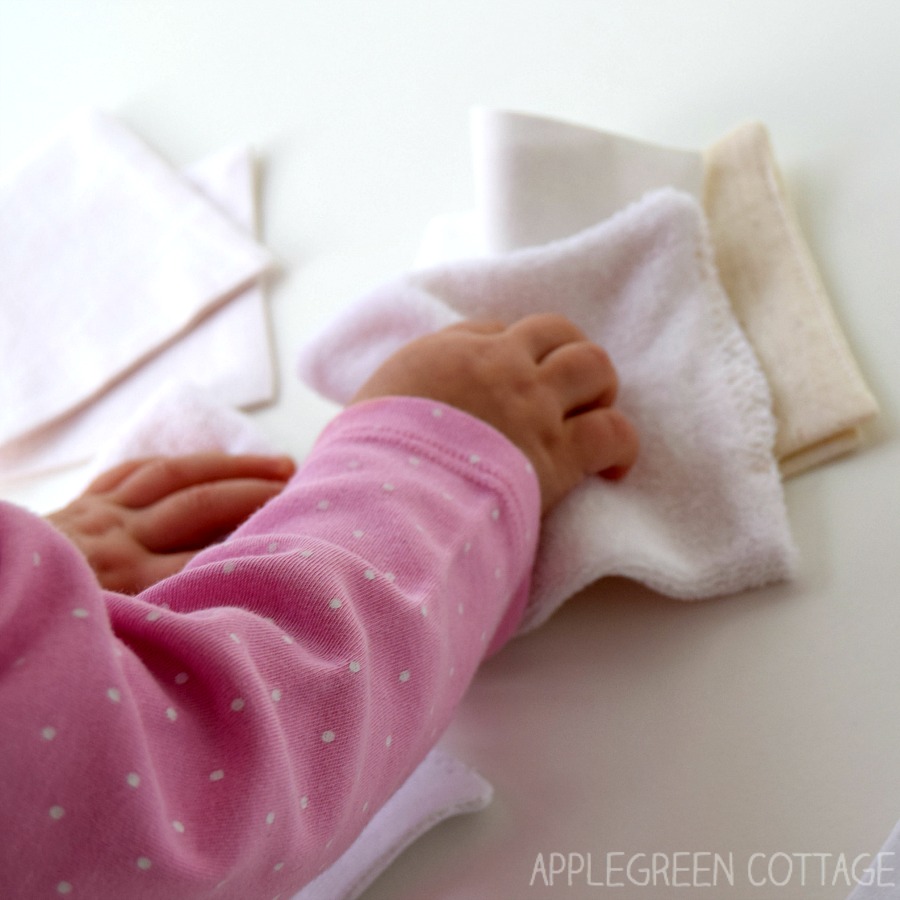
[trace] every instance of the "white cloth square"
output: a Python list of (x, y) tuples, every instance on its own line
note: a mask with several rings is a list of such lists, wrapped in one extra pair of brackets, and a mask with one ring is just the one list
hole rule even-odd
[[(200, 383), (218, 387), (225, 402), (256, 403), (271, 397), (273, 384), (265, 318), (257, 280), (272, 264), (272, 255), (253, 239), (252, 167), (246, 150), (234, 150), (211, 159), (184, 178), (114, 119), (93, 111), (81, 111), (3, 176), (0, 186), (0, 264), (4, 272), (3, 300), (6, 324), (0, 336), (4, 368), (0, 383), (0, 469), (4, 478), (82, 461), (105, 436), (101, 433), (159, 385), (161, 376), (186, 378), (185, 372), (203, 373)], [(169, 346), (158, 366), (141, 366)], [(128, 384), (117, 396), (110, 388)], [(175, 341), (190, 332), (189, 342)], [(218, 206), (204, 191), (217, 195)]]
[(349, 307), (307, 345), (300, 357), (301, 376), (318, 391), (336, 402), (345, 403), (378, 365), (405, 342), (462, 318), (489, 317), (510, 322), (529, 314), (552, 311), (566, 315), (609, 352), (619, 372), (621, 387), (617, 403), (635, 422), (642, 441), (638, 463), (620, 483), (588, 478), (551, 513), (544, 522), (525, 629), (540, 624), (565, 600), (601, 576), (624, 575), (676, 598), (693, 599), (733, 593), (790, 577), (795, 561), (780, 476), (772, 451), (775, 428), (767, 382), (717, 280), (705, 218), (695, 199), (670, 188), (652, 193), (599, 225), (564, 240), (491, 258), (455, 262), (414, 272), (378, 289)]
[(320, 876), (295, 895), (293, 900), (354, 900), (414, 841), (440, 822), (452, 816), (481, 810), (491, 802), (494, 789), (479, 774), (438, 747), (431, 751), (407, 780), (369, 822), (358, 838), (344, 854)]

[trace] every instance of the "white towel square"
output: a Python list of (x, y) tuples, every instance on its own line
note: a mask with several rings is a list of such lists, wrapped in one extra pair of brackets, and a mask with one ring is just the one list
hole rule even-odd
[(767, 382), (719, 284), (703, 213), (695, 199), (669, 188), (652, 193), (601, 224), (568, 239), (491, 258), (456, 262), (412, 273), (361, 298), (314, 338), (301, 353), (300, 372), (310, 385), (334, 401), (345, 403), (381, 361), (408, 340), (463, 318), (485, 316), (511, 322), (528, 314), (551, 311), (566, 315), (609, 352), (620, 374), (619, 406), (634, 420), (642, 441), (638, 463), (621, 483), (589, 478), (545, 519), (525, 628), (539, 625), (565, 600), (600, 577), (623, 574), (675, 598), (693, 599), (733, 593), (789, 577), (793, 570), (795, 553), (786, 514), (780, 475), (772, 452), (775, 428)]

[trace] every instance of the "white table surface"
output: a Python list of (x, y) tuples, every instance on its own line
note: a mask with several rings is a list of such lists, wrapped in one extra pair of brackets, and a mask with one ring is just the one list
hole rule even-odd
[[(690, 604), (659, 598), (625, 581), (589, 589), (533, 635), (516, 642), (482, 668), (445, 741), (495, 785), (496, 799), (486, 812), (449, 821), (415, 844), (365, 895), (366, 900), (505, 900), (509, 898), (844, 898), (850, 892), (831, 870), (779, 887), (752, 887), (745, 866), (752, 853), (859, 855), (876, 851), (900, 815), (900, 443), (897, 438), (900, 327), (900, 5), (892, 0), (496, 0), (127, 0), (0, 0), (0, 166), (77, 105), (89, 103), (116, 113), (177, 164), (186, 164), (231, 143), (249, 141), (260, 153), (262, 234), (283, 265), (270, 293), (282, 383), (279, 402), (255, 416), (274, 441), (301, 457), (334, 410), (295, 381), (293, 353), (302, 335), (359, 293), (410, 265), (426, 222), (435, 214), (469, 208), (474, 198), (468, 151), (468, 111), (478, 104), (555, 116), (674, 146), (700, 148), (746, 118), (766, 122), (839, 316), (884, 412), (864, 452), (789, 481), (786, 496), (803, 564), (796, 582), (719, 601)], [(583, 874), (549, 887), (533, 876), (538, 853), (582, 853), (598, 882), (608, 852), (620, 864), (639, 852), (732, 855), (735, 887), (594, 887)], [(62, 475), (7, 489), (5, 497), (43, 511), (65, 500), (75, 475)]]

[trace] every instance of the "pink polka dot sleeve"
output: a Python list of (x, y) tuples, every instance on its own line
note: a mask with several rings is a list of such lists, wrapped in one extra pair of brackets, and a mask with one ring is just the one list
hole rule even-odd
[(288, 898), (337, 858), (425, 755), (446, 726), (481, 659), (510, 636), (524, 607), (539, 525), (538, 485), (525, 459), (500, 433), (456, 410), (424, 400), (392, 398), (354, 406), (335, 418), (287, 489), (223, 543), (202, 553), (181, 573), (134, 597), (104, 592), (74, 547), (42, 520), (10, 505), (0, 505), (0, 713), (5, 728), (0, 748), (0, 896), (119, 898)]

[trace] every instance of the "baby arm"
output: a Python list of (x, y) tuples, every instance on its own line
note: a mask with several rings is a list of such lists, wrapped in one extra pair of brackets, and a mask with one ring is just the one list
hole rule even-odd
[[(12, 727), (2, 749), (5, 831), (22, 837), (0, 850), (0, 886), (24, 896), (77, 890), (93, 897), (194, 896), (264, 897), (295, 890), (340, 854), (374, 812), (405, 779), (440, 734), (489, 644), (499, 645), (513, 631), (525, 600), (542, 505), (546, 509), (587, 472), (617, 472), (633, 460), (634, 436), (611, 412), (611, 366), (561, 326), (549, 348), (547, 334), (561, 323), (533, 321), (528, 327), (460, 327), (400, 351), (325, 432), (302, 469), (278, 495), (227, 540), (195, 556), (184, 571), (133, 597), (102, 592), (81, 555), (50, 526), (19, 510), (6, 509), (0, 527), (4, 580), (0, 634), (0, 710)], [(589, 433), (617, 441), (617, 448), (590, 448)], [(486, 362), (470, 371), (464, 357), (474, 350)]]

